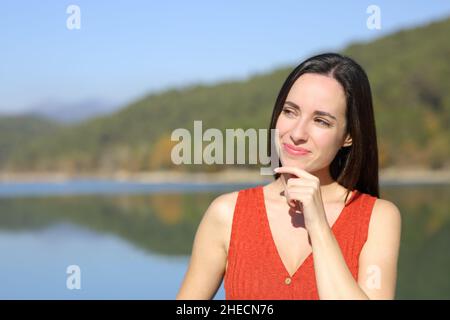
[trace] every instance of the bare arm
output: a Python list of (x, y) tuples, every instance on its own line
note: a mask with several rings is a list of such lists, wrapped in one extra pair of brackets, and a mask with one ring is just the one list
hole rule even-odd
[(385, 200), (377, 200), (375, 204), (368, 233), (368, 239), (361, 252), (359, 260), (359, 269), (358, 280), (360, 286), (367, 295), (372, 299), (394, 299), (396, 286), (397, 274), (397, 265), (400, 246), (401, 228), (401, 217), (398, 208), (390, 202)]
[(216, 293), (222, 281), (225, 270), (227, 258), (226, 246), (226, 241), (229, 240), (229, 235), (234, 207), (237, 197), (237, 192), (219, 196), (211, 203), (204, 215), (197, 230), (193, 246), (192, 253), (188, 269), (186, 273), (180, 289), (176, 297), (177, 300), (193, 300), (197, 299), (201, 300), (212, 299)]
[(400, 240), (401, 222), (399, 210), (391, 202), (378, 199), (374, 206), (369, 227), (368, 238), (361, 252), (359, 260), (359, 267), (358, 282), (356, 282), (346, 264), (339, 246), (329, 227), (319, 226), (309, 230), (313, 248), (314, 264), (319, 295), (321, 299), (393, 299), (395, 295), (397, 264)]

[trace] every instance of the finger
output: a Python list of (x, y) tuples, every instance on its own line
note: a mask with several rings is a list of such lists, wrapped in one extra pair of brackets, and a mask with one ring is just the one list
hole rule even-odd
[(297, 206), (297, 200), (293, 199), (289, 193), (289, 192), (288, 188), (285, 188), (285, 195), (287, 204), (291, 207), (294, 208)]
[(275, 172), (278, 173), (285, 173), (292, 174), (298, 177), (308, 178), (312, 179), (316, 179), (318, 178), (309, 173), (302, 169), (296, 167), (292, 167), (282, 166), (284, 167), (279, 167), (274, 169)]
[(290, 197), (289, 196), (288, 194), (286, 197), (287, 204), (292, 208), (297, 208), (299, 204), (299, 201)]
[(285, 192), (286, 200), (289, 206), (291, 207), (295, 207), (301, 204), (302, 203), (302, 199), (306, 198), (310, 196), (312, 192), (311, 187), (307, 187), (302, 186), (298, 187), (291, 187), (286, 189)]

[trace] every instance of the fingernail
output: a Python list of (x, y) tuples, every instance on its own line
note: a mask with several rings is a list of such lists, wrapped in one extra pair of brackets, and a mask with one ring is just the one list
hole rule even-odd
[(278, 172), (279, 168), (275, 168), (274, 171), (277, 172)]

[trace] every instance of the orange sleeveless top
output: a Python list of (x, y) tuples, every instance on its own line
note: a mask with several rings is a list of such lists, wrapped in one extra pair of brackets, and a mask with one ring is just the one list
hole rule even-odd
[[(263, 190), (262, 186), (256, 187), (239, 191), (234, 213), (227, 260), (228, 264), (224, 280), (225, 298), (242, 300), (319, 299), (315, 276), (313, 257), (312, 253), (307, 257), (291, 277), (284, 265), (279, 255), (271, 232), (265, 207)], [(339, 245), (349, 269), (356, 281), (358, 276), (358, 264), (359, 256), (363, 246), (367, 239), (368, 229), (372, 209), (377, 198), (355, 190), (338, 217), (332, 227), (332, 231)]]

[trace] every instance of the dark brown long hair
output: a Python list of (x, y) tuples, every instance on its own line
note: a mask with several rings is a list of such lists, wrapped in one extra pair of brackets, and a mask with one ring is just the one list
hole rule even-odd
[[(357, 189), (361, 192), (379, 197), (378, 153), (376, 133), (371, 90), (368, 78), (362, 67), (351, 58), (334, 53), (326, 53), (311, 57), (300, 64), (291, 72), (285, 81), (278, 95), (273, 111), (270, 124), (270, 129), (275, 129), (278, 118), (283, 108), (287, 96), (294, 82), (303, 74), (310, 73), (325, 75), (333, 78), (339, 82), (344, 89), (346, 98), (346, 105), (347, 134), (349, 133), (352, 139), (352, 146), (342, 147), (337, 153), (330, 166), (330, 174), (333, 179), (348, 190), (347, 197), (350, 191)], [(269, 129), (269, 150), (275, 150), (274, 143), (271, 139)], [(274, 174), (274, 179), (278, 178), (281, 174)]]

